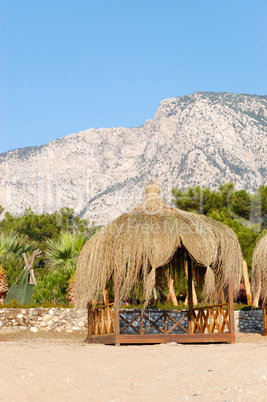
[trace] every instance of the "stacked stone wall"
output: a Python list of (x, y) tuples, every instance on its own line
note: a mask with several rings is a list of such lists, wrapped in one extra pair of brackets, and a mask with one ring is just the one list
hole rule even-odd
[(7, 308), (2, 308), (0, 311), (0, 329), (15, 329), (29, 330), (32, 332), (37, 332), (42, 330), (47, 331), (55, 331), (59, 332), (63, 331), (70, 332), (77, 330), (86, 330), (87, 320), (87, 313), (86, 309), (58, 308), (37, 308), (23, 309), (13, 308), (15, 309)]
[[(71, 332), (79, 330), (86, 332), (87, 328), (87, 309), (63, 308), (40, 308), (20, 309), (2, 308), (0, 311), (0, 334), (2, 329), (11, 329), (16, 330), (20, 329), (24, 330), (28, 330), (32, 332), (47, 331), (55, 331), (60, 332), (62, 331)], [(262, 310), (253, 310), (251, 311), (235, 311), (235, 328), (236, 332), (263, 332)], [(135, 312), (128, 310), (123, 312), (129, 321)], [(184, 312), (178, 312), (172, 311), (171, 313), (175, 319), (179, 319)], [(151, 319), (153, 314), (156, 317), (159, 312), (155, 311), (150, 311)], [(185, 318), (184, 325), (187, 326), (187, 321)], [(179, 328), (177, 328), (177, 333), (179, 333)]]
[(253, 310), (249, 311), (236, 311), (234, 312), (235, 316), (235, 326), (236, 332), (262, 332), (263, 330), (263, 323), (262, 310)]

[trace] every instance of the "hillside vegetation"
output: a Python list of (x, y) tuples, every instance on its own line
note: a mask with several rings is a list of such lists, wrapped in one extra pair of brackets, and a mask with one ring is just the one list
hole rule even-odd
[[(30, 209), (26, 209), (21, 216), (16, 217), (0, 208), (3, 218), (0, 224), (0, 264), (5, 268), (9, 287), (14, 283), (24, 266), (22, 253), (38, 248), (42, 251), (42, 255), (35, 265), (35, 273), (37, 281), (34, 301), (40, 303), (51, 301), (58, 303), (67, 303), (66, 292), (69, 280), (75, 271), (78, 255), (85, 241), (99, 229), (94, 223), (90, 226), (86, 219), (82, 219), (71, 209), (65, 208), (51, 214), (36, 214)], [(256, 242), (267, 232), (267, 186), (260, 186), (256, 192), (251, 194), (244, 190), (236, 190), (232, 182), (221, 186), (217, 191), (209, 188), (191, 187), (185, 191), (175, 187), (172, 191), (174, 204), (178, 208), (188, 211), (207, 215), (227, 225), (235, 232), (242, 248), (244, 258), (251, 269), (252, 255)]]

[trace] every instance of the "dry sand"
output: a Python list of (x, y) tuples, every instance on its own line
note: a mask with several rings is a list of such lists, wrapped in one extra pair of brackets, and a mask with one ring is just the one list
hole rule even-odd
[(83, 342), (85, 337), (84, 333), (63, 334), (41, 333), (34, 334), (20, 331), (0, 331), (0, 401), (106, 401), (183, 401), (187, 400), (202, 401), (267, 401), (267, 337), (263, 337), (259, 334), (237, 334), (237, 344), (184, 345), (171, 344), (140, 346), (120, 346), (89, 345)]

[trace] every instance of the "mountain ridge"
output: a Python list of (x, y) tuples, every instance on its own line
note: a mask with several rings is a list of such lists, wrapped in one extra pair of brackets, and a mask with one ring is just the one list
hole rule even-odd
[[(179, 96), (172, 98), (167, 98), (160, 102), (160, 103), (171, 99), (175, 99), (189, 97), (196, 94), (216, 94), (221, 95), (228, 94), (226, 95), (246, 96), (260, 98), (267, 100), (267, 95), (262, 95), (243, 93), (242, 94), (225, 92), (203, 91), (196, 91), (196, 92), (190, 95), (185, 95)], [(67, 134), (66, 136), (58, 138), (55, 138), (55, 139), (43, 144), (32, 146), (20, 147), (8, 150), (9, 151), (0, 152), (0, 158), (4, 156), (5, 156), (11, 152), (23, 150), (31, 150), (40, 149), (53, 141), (55, 141), (63, 139), (69, 136), (78, 134), (81, 132), (91, 130), (89, 129), (85, 130), (82, 130), (76, 133)], [(137, 127), (132, 126), (132, 127), (121, 126), (107, 127), (102, 127), (102, 126), (96, 129), (92, 128), (94, 130), (108, 129), (115, 128), (138, 128), (142, 127), (145, 123), (143, 123), (143, 124)], [(145, 121), (152, 120), (153, 119), (149, 119)]]
[(253, 192), (260, 184), (265, 184), (267, 168), (266, 160), (267, 140), (266, 130), (267, 122), (267, 95), (238, 94), (207, 92), (197, 92), (191, 95), (166, 99), (161, 102), (153, 118), (138, 127), (113, 127), (84, 130), (39, 146), (20, 148), (0, 154), (0, 203), (6, 209), (15, 214), (21, 213), (28, 205), (38, 212), (50, 212), (63, 206), (74, 207), (76, 212), (98, 223), (105, 223), (137, 204), (143, 198), (145, 182), (152, 180), (161, 182), (163, 195), (171, 204), (171, 190), (174, 186), (183, 188), (198, 185), (216, 188), (222, 183), (233, 181), (238, 188), (243, 187)]

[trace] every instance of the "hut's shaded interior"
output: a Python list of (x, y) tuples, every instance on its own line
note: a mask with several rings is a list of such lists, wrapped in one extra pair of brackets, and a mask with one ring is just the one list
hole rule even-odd
[[(168, 295), (170, 298), (170, 287), (168, 284), (168, 279), (173, 281), (173, 285), (175, 289), (177, 299), (183, 301), (187, 298), (188, 284), (188, 254), (185, 248), (178, 248), (172, 258), (171, 261), (162, 267), (157, 268), (156, 273), (156, 288), (159, 289), (160, 284), (164, 282), (165, 288), (165, 295), (168, 291)], [(198, 302), (204, 301), (203, 293), (205, 280), (205, 276), (207, 268), (199, 265), (194, 261), (192, 261), (192, 271), (193, 285), (195, 289)]]
[[(171, 260), (166, 264), (156, 269), (155, 284), (149, 304), (155, 304), (155, 301), (166, 302), (172, 301), (170, 291), (172, 286), (175, 293), (175, 297), (179, 302), (186, 301), (187, 305), (188, 279), (188, 253), (184, 247), (180, 247), (175, 252)], [(193, 303), (195, 304), (205, 301), (203, 291), (204, 290), (205, 276), (207, 268), (198, 264), (194, 261), (192, 261), (192, 271), (193, 285), (195, 293), (195, 298), (199, 301)], [(135, 286), (132, 290), (127, 302), (136, 305), (144, 302), (144, 296), (142, 278), (138, 277)], [(109, 297), (113, 301), (113, 276), (109, 283), (108, 288), (111, 289)], [(172, 285), (168, 284), (171, 280)], [(151, 271), (152, 267), (150, 266), (149, 270)]]

